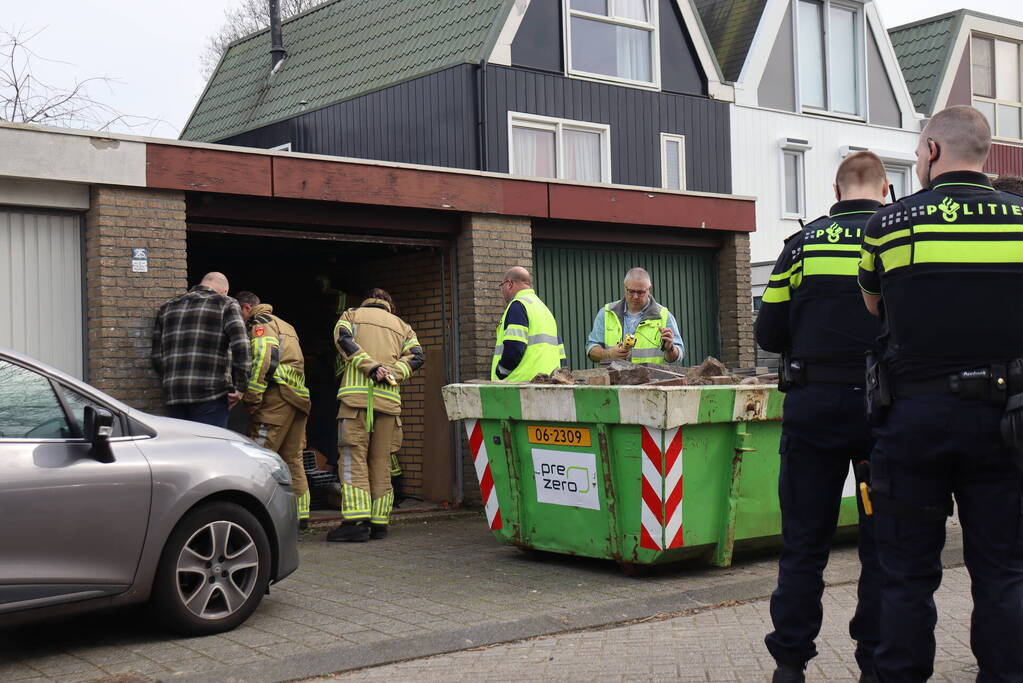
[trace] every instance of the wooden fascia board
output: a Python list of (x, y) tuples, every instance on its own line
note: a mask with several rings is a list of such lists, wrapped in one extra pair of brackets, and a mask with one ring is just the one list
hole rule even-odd
[(762, 14), (735, 87), (735, 104), (759, 106), (759, 86), (789, 6), (790, 0), (768, 0)]
[(147, 148), (147, 186), (151, 188), (230, 195), (239, 195), (490, 214), (726, 231), (752, 232), (755, 228), (755, 202), (750, 198), (662, 192), (658, 191), (507, 178), (496, 175), (293, 157), (285, 155), (148, 143)]
[(884, 28), (882, 20), (874, 2), (867, 2), (864, 6), (866, 20), (876, 43), (889, 81), (894, 91), (901, 114), (903, 128), (909, 130), (919, 130), (919, 124), (914, 105), (888, 31)]
[(733, 102), (735, 97), (733, 86), (725, 83), (720, 66), (712, 49), (703, 24), (691, 0), (674, 0), (683, 20), (684, 25), (694, 45), (701, 67), (707, 80), (708, 95), (714, 99)]
[(491, 49), (487, 61), (491, 63), (508, 66), (512, 66), (511, 55), (511, 47), (521, 23), (529, 7), (531, 0), (509, 0), (509, 6), (502, 18), (501, 29), (497, 36)]

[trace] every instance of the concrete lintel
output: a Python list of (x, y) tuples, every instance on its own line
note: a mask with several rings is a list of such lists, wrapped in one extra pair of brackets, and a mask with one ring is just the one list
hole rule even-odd
[(83, 184), (14, 178), (0, 177), (0, 204), (38, 208), (66, 210), (88, 210), (90, 206), (89, 195), (89, 186)]
[(140, 187), (146, 186), (146, 147), (144, 143), (128, 141), (98, 133), (91, 135), (73, 135), (45, 130), (2, 126), (0, 130), (0, 177)]

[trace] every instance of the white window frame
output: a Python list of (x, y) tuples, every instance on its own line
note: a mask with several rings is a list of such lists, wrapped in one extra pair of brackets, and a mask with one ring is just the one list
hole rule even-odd
[[(806, 191), (805, 152), (813, 147), (808, 142), (784, 137), (779, 143), (780, 154), (778, 160), (779, 166), (780, 214), (782, 219), (791, 220), (798, 220), (805, 217), (807, 208), (806, 197)], [(799, 210), (796, 214), (787, 211), (786, 201), (785, 168), (785, 158), (791, 155), (797, 158), (796, 171), (796, 192)]]
[[(1021, 117), (1023, 117), (1023, 45), (1020, 41), (1008, 39), (985, 33), (974, 31), (970, 35), (968, 45), (970, 49), (970, 81), (971, 103), (978, 101), (993, 104), (995, 109), (994, 118), (994, 124), (992, 128), (992, 138), (1000, 140), (1004, 140), (1018, 143), (1023, 137), (1017, 138), (999, 136), (996, 131), (998, 119), (998, 106), (1011, 106), (1020, 110)], [(1015, 102), (1007, 100), (997, 99), (997, 52), (996, 45), (998, 41), (1016, 44), (1019, 62), (1018, 69), (1020, 83), (1018, 84), (1020, 100)], [(973, 57), (972, 42), (975, 37), (992, 41), (992, 79), (995, 90), (995, 97), (989, 97), (976, 95), (973, 80)], [(1023, 120), (1021, 120), (1021, 136), (1023, 136)]]
[[(852, 153), (864, 151), (871, 151), (880, 158), (887, 174), (889, 171), (904, 172), (906, 177), (906, 197), (916, 191), (916, 184), (915, 167), (916, 157), (915, 153), (911, 153), (880, 149), (869, 149), (868, 147), (845, 145), (839, 149), (840, 156), (843, 160)], [(889, 197), (887, 201), (893, 201), (893, 197)]]
[(892, 202), (900, 200), (909, 195), (915, 193), (913, 181), (914, 174), (912, 164), (898, 163), (882, 160), (886, 174), (889, 180), (892, 173), (897, 173), (904, 174), (905, 180), (905, 195), (898, 197), (889, 196), (887, 201)]
[(280, 145), (269, 148), (269, 150), (274, 151), (285, 151), (289, 152), (292, 151), (292, 144), (290, 141)]
[(611, 165), (611, 129), (610, 125), (577, 120), (565, 119), (508, 111), (508, 145), (509, 173), (514, 175), (514, 127), (523, 127), (551, 131), (555, 132), (555, 156), (556, 178), (552, 179), (586, 183), (588, 182), (564, 178), (563, 131), (567, 129), (600, 134), (601, 144), (601, 155), (600, 184), (612, 184)]
[[(676, 191), (686, 191), (686, 176), (685, 169), (686, 155), (685, 136), (677, 134), (660, 133), (661, 175), (661, 188)], [(666, 144), (669, 140), (679, 143), (679, 172), (680, 188), (667, 188), (668, 167), (667, 164)]]
[[(793, 38), (794, 46), (793, 62), (795, 75), (796, 103), (800, 113), (818, 115), (857, 121), (865, 121), (868, 102), (866, 64), (866, 44), (868, 28), (866, 24), (865, 7), (862, 3), (839, 0), (807, 0), (820, 4), (822, 9), (823, 35), (822, 43), (824, 66), (824, 87), (825, 105), (824, 109), (803, 105), (802, 101), (799, 46), (800, 41), (799, 12), (799, 0), (793, 0), (792, 5)], [(855, 26), (857, 33), (854, 41), (857, 52), (856, 57), (857, 113), (851, 114), (832, 110), (831, 77), (831, 61), (829, 45), (830, 27), (830, 8), (833, 6), (853, 11), (856, 15)]]
[[(608, 0), (609, 16), (599, 15), (571, 8), (571, 0), (562, 0), (563, 56), (567, 76), (588, 80), (607, 81), (648, 89), (661, 90), (659, 27), (658, 0), (646, 0), (650, 23), (623, 18), (613, 17), (615, 0)], [(641, 29), (651, 32), (651, 70), (652, 82), (641, 81), (585, 71), (573, 68), (572, 63), (571, 20), (573, 16), (615, 25)]]

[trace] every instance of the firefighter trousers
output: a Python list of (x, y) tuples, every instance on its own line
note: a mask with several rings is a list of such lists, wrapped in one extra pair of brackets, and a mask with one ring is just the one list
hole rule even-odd
[(338, 462), (339, 474), (342, 484), (342, 517), (347, 521), (369, 521), (374, 524), (388, 525), (394, 499), (391, 483), (391, 455), (399, 421), (398, 416), (378, 413), (374, 416), (372, 432), (366, 430), (366, 410), (343, 407), (339, 415), (339, 458)]
[(265, 393), (262, 402), (253, 414), (247, 435), (260, 446), (277, 452), (289, 467), (292, 479), (292, 485), (297, 498), (298, 514), (299, 519), (309, 518), (309, 491), (304, 468), (303, 453), (306, 443), (306, 428), (308, 416), (285, 400), (276, 386), (270, 386)]

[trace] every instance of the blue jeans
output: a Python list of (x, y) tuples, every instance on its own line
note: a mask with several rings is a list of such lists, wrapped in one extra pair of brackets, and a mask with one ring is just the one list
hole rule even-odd
[[(785, 398), (779, 479), (779, 499), (782, 517), (783, 550), (779, 562), (778, 585), (771, 598), (770, 611), (775, 630), (764, 639), (768, 649), (778, 663), (801, 667), (818, 653), (814, 643), (822, 626), (823, 614), (822, 598), (824, 587), (823, 575), (838, 520), (844, 485), (852, 464), (867, 460), (873, 447), (873, 438), (866, 420), (863, 389), (835, 384), (812, 384), (791, 390)], [(859, 555), (861, 563), (857, 608), (849, 626), (850, 635), (857, 643), (855, 655), (861, 671), (870, 672), (874, 669), (874, 652), (880, 638), (880, 600), (881, 578), (874, 542), (873, 523), (859, 508)]]
[[(979, 666), (978, 681), (1023, 681), (1023, 458), (1002, 444), (999, 429), (1003, 407), (944, 395), (896, 399), (883, 426), (877, 430), (878, 442), (871, 459), (873, 490), (913, 509), (948, 507), (954, 495), (963, 531), (965, 562), (971, 578), (974, 607), (971, 624), (971, 646)], [(883, 569), (881, 642), (875, 654), (876, 672), (881, 681), (925, 681), (932, 675), (935, 652), (934, 626), (938, 618), (933, 596), (942, 579), (941, 552), (945, 542), (946, 519), (920, 516), (875, 505), (875, 525), (879, 559)]]
[(229, 412), (227, 396), (218, 398), (206, 402), (174, 404), (167, 406), (167, 413), (170, 417), (202, 423), (227, 429)]

